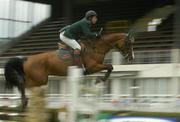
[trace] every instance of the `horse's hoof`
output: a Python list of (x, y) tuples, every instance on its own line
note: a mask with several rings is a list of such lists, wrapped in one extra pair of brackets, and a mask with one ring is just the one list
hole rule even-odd
[(108, 68), (109, 66), (108, 70), (112, 71), (113, 69), (113, 67), (110, 63), (109, 65)]
[(26, 109), (28, 104), (28, 99), (27, 98), (23, 101), (22, 105), (22, 109), (21, 107), (22, 112), (25, 112)]

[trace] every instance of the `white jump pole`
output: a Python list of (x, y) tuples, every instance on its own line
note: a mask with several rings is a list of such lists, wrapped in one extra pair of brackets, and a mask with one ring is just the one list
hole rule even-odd
[(119, 53), (121, 52), (113, 52), (112, 55), (112, 64), (115, 65), (121, 65), (123, 62), (123, 56)]
[(46, 87), (35, 87), (31, 89), (32, 93), (31, 98), (30, 96), (30, 101), (28, 109), (26, 112), (25, 122), (48, 122), (48, 118), (49, 116), (48, 112), (46, 108), (45, 93), (45, 91)]
[(76, 66), (72, 66), (68, 68), (68, 79), (69, 89), (72, 95), (71, 102), (72, 102), (68, 107), (69, 112), (68, 117), (68, 122), (76, 122), (77, 117), (76, 116), (78, 103), (79, 89), (79, 82), (80, 78), (82, 75), (82, 69), (76, 67)]

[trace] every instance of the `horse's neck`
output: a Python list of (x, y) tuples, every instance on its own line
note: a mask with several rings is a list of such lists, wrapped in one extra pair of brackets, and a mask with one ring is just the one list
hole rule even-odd
[[(90, 40), (90, 42), (84, 41), (86, 42), (84, 43), (86, 46), (87, 47), (91, 50), (93, 50), (97, 53), (105, 54), (109, 52), (114, 46), (114, 45), (116, 42), (116, 41), (121, 39), (122, 38), (122, 34), (118, 33), (115, 33), (111, 34), (103, 35), (102, 38), (98, 39), (99, 40)], [(92, 44), (91, 42), (92, 41)]]
[(111, 47), (104, 42), (100, 41), (99, 41), (95, 44), (95, 48), (96, 52), (98, 52), (104, 54), (108, 53), (111, 49)]
[(116, 35), (115, 34), (112, 34), (108, 35), (102, 36), (102, 38), (97, 41), (95, 45), (96, 45), (96, 49), (100, 52), (101, 52), (105, 54), (109, 52), (113, 47), (116, 39)]

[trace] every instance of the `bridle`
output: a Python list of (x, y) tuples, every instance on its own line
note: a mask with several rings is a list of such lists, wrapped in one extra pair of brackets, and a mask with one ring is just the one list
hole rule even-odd
[[(133, 57), (133, 47), (131, 47), (132, 42), (132, 40), (127, 39), (127, 36), (124, 40), (124, 42), (121, 48), (120, 49), (118, 48), (119, 51), (123, 53), (124, 58), (130, 60), (128, 59), (132, 59), (128, 57), (132, 55), (133, 58), (134, 56)], [(108, 42), (105, 40), (103, 36), (101, 36), (100, 40), (102, 40), (104, 44), (106, 44), (110, 49), (111, 47), (111, 49), (116, 47), (116, 45)], [(132, 48), (131, 50), (130, 48), (131, 48)]]
[[(122, 51), (123, 53), (124, 58), (128, 60), (129, 62), (129, 59), (132, 59), (130, 58), (134, 59), (134, 53), (132, 43), (134, 42), (134, 38), (129, 39), (127, 36), (129, 35), (126, 35), (126, 38), (124, 43), (121, 49), (120, 48), (121, 53)], [(129, 57), (130, 56), (132, 57)]]
[(124, 42), (122, 49), (121, 47), (121, 51), (125, 50), (129, 48), (130, 44), (127, 40), (125, 40), (125, 44)]

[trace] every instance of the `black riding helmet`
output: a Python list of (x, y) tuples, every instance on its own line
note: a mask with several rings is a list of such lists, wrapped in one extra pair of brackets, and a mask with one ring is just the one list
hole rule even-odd
[(97, 13), (95, 11), (91, 10), (90, 10), (86, 12), (85, 17), (87, 19), (88, 19), (93, 16), (97, 16)]

